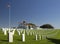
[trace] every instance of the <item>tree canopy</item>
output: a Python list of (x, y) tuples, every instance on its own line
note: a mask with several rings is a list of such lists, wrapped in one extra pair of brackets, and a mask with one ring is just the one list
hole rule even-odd
[(41, 28), (45, 28), (50, 29), (54, 29), (54, 27), (50, 24), (44, 24), (39, 27)]

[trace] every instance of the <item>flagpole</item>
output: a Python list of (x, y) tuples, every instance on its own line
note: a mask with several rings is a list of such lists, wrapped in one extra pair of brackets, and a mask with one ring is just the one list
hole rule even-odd
[(9, 16), (9, 31), (11, 27), (10, 26), (10, 22), (11, 24), (10, 19), (11, 21), (10, 14), (10, 4), (8, 4), (8, 8)]

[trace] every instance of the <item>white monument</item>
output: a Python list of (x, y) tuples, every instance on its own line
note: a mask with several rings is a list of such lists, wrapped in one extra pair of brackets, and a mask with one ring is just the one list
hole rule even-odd
[(36, 40), (38, 40), (38, 36), (36, 34)]
[(20, 30), (17, 30), (17, 31), (20, 36)]
[(39, 37), (40, 41), (42, 38), (42, 36), (40, 34)]
[(22, 41), (25, 42), (25, 34), (22, 34)]
[(4, 35), (7, 35), (7, 33), (5, 29), (4, 31)]
[(4, 33), (4, 35), (7, 35), (7, 31), (6, 28), (2, 28), (2, 30)]
[(25, 42), (25, 29), (24, 32), (22, 35), (22, 41)]
[(10, 35), (8, 35), (9, 37), (9, 42), (13, 42), (13, 33), (11, 32), (7, 33)]
[(14, 36), (15, 30), (14, 28), (12, 32), (13, 34)]

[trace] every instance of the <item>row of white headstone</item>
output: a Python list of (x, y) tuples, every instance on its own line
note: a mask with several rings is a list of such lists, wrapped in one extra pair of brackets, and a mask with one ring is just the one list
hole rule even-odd
[[(11, 31), (9, 34), (9, 42), (13, 42), (13, 35)], [(23, 32), (22, 37), (22, 41), (25, 42), (25, 34)]]
[[(8, 31), (8, 35), (9, 42), (13, 42), (13, 36), (15, 32), (15, 29), (8, 29), (8, 30), (6, 28), (2, 28), (2, 30), (4, 33), (4, 35), (7, 35), (7, 31)], [(24, 33), (22, 35), (22, 41), (25, 42), (25, 30)], [(18, 31), (18, 32), (20, 36), (20, 31)], [(21, 32), (22, 34), (22, 31)]]
[[(2, 31), (3, 29), (4, 35), (7, 35), (7, 30), (8, 32), (8, 36), (9, 42), (13, 42), (13, 36), (15, 32), (16, 29), (4, 29), (3, 27)], [(18, 34), (20, 35), (21, 32), (22, 34), (22, 41), (25, 42), (25, 32), (28, 34), (26, 35), (32, 34), (30, 35), (34, 34), (33, 35), (35, 34), (35, 39), (38, 40), (38, 35), (34, 33), (36, 32), (31, 32), (33, 33), (29, 32), (29, 33), (25, 31), (26, 30), (17, 30)], [(39, 37), (40, 41), (42, 37), (40, 34)]]
[[(26, 34), (29, 35), (34, 35), (39, 34), (43, 35), (44, 33), (44, 35), (48, 34), (48, 32), (47, 33), (43, 31), (44, 32), (38, 31), (39, 32), (31, 30), (26, 30)], [(2, 29), (4, 33), (4, 35), (7, 35), (7, 31), (10, 30), (6, 28), (2, 28)], [(24, 30), (22, 29), (19, 30), (18, 28), (17, 31), (19, 35), (23, 33)], [(16, 31), (13, 31), (17, 29), (11, 29), (14, 35), (15, 32)], [(49, 32), (50, 33), (54, 32), (56, 30), (52, 30), (54, 31)]]

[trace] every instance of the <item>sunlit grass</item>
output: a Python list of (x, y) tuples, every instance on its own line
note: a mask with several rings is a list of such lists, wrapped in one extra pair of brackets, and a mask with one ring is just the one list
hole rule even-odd
[[(24, 42), (22, 42), (22, 35), (19, 36), (17, 32), (18, 31), (15, 31), (14, 38), (14, 39), (13, 43), (9, 43), (8, 38), (8, 34), (6, 35), (3, 34), (2, 30), (0, 30), (0, 44), (56, 44), (46, 39), (41, 39), (43, 40), (38, 39), (36, 42), (35, 37), (35, 35), (26, 35), (25, 38), (26, 36), (26, 41)], [(59, 39), (60, 39), (60, 30), (58, 30), (58, 34), (50, 38)], [(55, 31), (53, 32), (51, 33), (53, 34), (55, 32), (57, 32)], [(49, 32), (49, 34), (50, 34), (50, 33)]]

